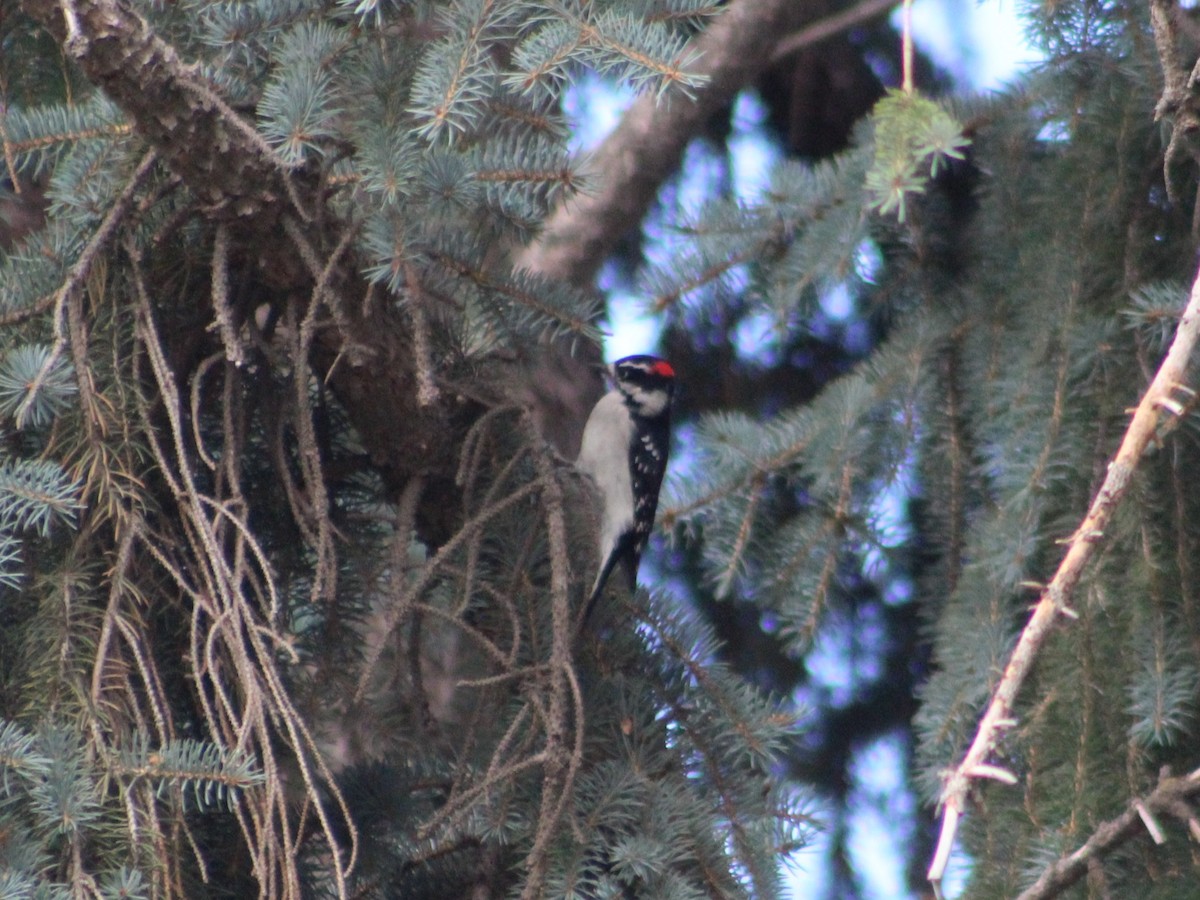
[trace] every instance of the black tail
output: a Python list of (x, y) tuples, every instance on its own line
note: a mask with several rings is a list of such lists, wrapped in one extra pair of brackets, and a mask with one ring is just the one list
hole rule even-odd
[(609, 557), (597, 578), (587, 602), (582, 616), (579, 622), (579, 627), (581, 631), (586, 627), (597, 602), (601, 596), (609, 576), (618, 559), (617, 553), (612, 553)]
[(619, 562), (623, 563), (631, 595), (636, 589), (636, 580), (638, 557), (633, 551), (636, 547), (636, 535), (631, 531), (622, 536), (608, 557), (598, 575), (578, 625), (581, 631), (585, 628), (613, 570)]

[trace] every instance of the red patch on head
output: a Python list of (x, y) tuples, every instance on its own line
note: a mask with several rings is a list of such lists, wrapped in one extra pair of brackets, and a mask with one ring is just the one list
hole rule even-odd
[(674, 378), (675, 373), (671, 365), (667, 362), (662, 360), (657, 360), (652, 367), (652, 372), (657, 375), (665, 377)]

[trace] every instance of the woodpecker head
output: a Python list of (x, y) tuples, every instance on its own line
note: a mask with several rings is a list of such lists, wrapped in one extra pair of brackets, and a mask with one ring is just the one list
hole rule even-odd
[(654, 418), (663, 414), (668, 410), (673, 394), (675, 383), (675, 373), (670, 364), (664, 360), (649, 355), (635, 355), (620, 359), (613, 364), (612, 373), (615, 384), (633, 414), (645, 418)]

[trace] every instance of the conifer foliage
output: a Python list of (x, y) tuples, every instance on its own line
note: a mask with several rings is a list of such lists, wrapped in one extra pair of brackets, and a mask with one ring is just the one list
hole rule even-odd
[(789, 716), (717, 663), (711, 637), (658, 602), (627, 597), (601, 640), (576, 633), (574, 602), (591, 568), (591, 494), (516, 402), (522, 365), (538, 346), (594, 347), (597, 306), (590, 294), (506, 261), (586, 180), (569, 154), (561, 91), (585, 67), (681, 103), (702, 84), (690, 39), (715, 8), (694, 2), (553, 5), (485, 0), (431, 4), (287, 2), (3, 4), (0, 121), (8, 199), (45, 219), (11, 231), (0, 265), (0, 408), (5, 430), (0, 475), (0, 891), (4, 896), (205, 897), (772, 895), (779, 885), (778, 857), (806, 839), (800, 795), (772, 778)]
[[(1038, 5), (1028, 18), (1049, 62), (1007, 94), (936, 105), (895, 92), (879, 104), (853, 148), (831, 163), (780, 168), (760, 203), (713, 206), (678, 223), (687, 249), (646, 281), (659, 306), (675, 310), (681, 325), (722, 315), (734, 290), (786, 328), (818, 314), (823, 295), (847, 288), (884, 337), (867, 359), (812, 400), (765, 423), (756, 414), (716, 414), (699, 423), (694, 478), (675, 484), (665, 515), (700, 545), (705, 569), (719, 596), (750, 597), (770, 611), (773, 634), (799, 655), (869, 560), (876, 580), (915, 576), (914, 597), (931, 641), (932, 668), (920, 691), (914, 776), (922, 797), (944, 817), (930, 875), (939, 881), (956, 845), (969, 867), (965, 897), (1058, 897), (1086, 878), (1076, 896), (1190, 897), (1195, 891), (1196, 800), (1200, 786), (1195, 734), (1200, 665), (1194, 562), (1196, 555), (1194, 389), (1185, 360), (1155, 377), (1169, 346), (1191, 347), (1196, 250), (1195, 94), (1189, 75), (1198, 52), (1192, 21), (1173, 3), (1084, 2)], [(909, 497), (912, 539), (896, 539), (895, 497)]]
[[(596, 353), (598, 305), (579, 273), (595, 270), (671, 166), (649, 155), (686, 137), (653, 129), (691, 127), (744, 86), (758, 63), (720, 50), (785, 38), (779, 0), (630, 0), (626, 2), (209, 0), (0, 0), (0, 127), (6, 196), (0, 278), (0, 895), (22, 897), (769, 897), (781, 893), (782, 866), (810, 835), (805, 788), (782, 778), (796, 712), (742, 679), (710, 631), (661, 594), (611, 592), (593, 627), (579, 635), (575, 620), (593, 568), (593, 497), (543, 434), (548, 411), (530, 406), (554, 361)], [(1171, 1), (1065, 0), (1030, 11), (1030, 26), (1051, 62), (1007, 94), (938, 103), (905, 86), (884, 99), (836, 159), (780, 163), (759, 200), (717, 199), (674, 220), (672, 250), (637, 275), (680, 348), (734, 314), (800, 333), (833, 291), (849, 298), (880, 340), (804, 405), (719, 410), (694, 422), (689, 479), (670, 482), (661, 517), (721, 602), (751, 603), (781, 653), (800, 660), (855, 582), (909, 579), (933, 663), (920, 691), (914, 778), (924, 799), (947, 810), (940, 854), (962, 848), (970, 897), (1055, 897), (1083, 878), (1096, 896), (1191, 897), (1195, 882), (1200, 609), (1195, 580), (1198, 438), (1185, 364), (1152, 383), (1169, 346), (1182, 356), (1196, 326), (1182, 311), (1195, 273), (1199, 111), (1189, 74), (1200, 50), (1187, 14)], [(570, 153), (562, 92), (585, 70), (626, 83), (641, 97), (590, 167)], [(583, 261), (553, 262), (581, 209), (593, 229)], [(886, 508), (910, 501), (906, 529)], [(838, 29), (879, 8), (862, 2)]]

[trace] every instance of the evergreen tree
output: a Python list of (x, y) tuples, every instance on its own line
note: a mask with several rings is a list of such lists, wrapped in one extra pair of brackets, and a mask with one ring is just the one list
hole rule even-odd
[(778, 856), (806, 840), (802, 794), (773, 777), (791, 715), (717, 662), (712, 636), (658, 600), (614, 597), (605, 631), (576, 636), (574, 599), (593, 573), (592, 494), (543, 437), (525, 385), (557, 348), (595, 354), (597, 303), (589, 291), (511, 263), (555, 205), (570, 201), (588, 180), (569, 155), (560, 92), (576, 72), (592, 69), (680, 105), (706, 82), (692, 38), (714, 8), (697, 3), (592, 5), (468, 2), (433, 5), (250, 3), (147, 7), (105, 3), (4, 7), (3, 148), (12, 210), (0, 280), (5, 325), (0, 406), (7, 430), (0, 481), (3, 548), (0, 871), (6, 896), (350, 896), (773, 895), (780, 880)]
[[(0, 28), (0, 130), (7, 186), (0, 292), (0, 896), (767, 897), (781, 892), (782, 862), (810, 836), (808, 786), (822, 779), (789, 702), (818, 634), (877, 621), (885, 673), (822, 744), (916, 722), (912, 769), (923, 798), (945, 812), (933, 875), (956, 841), (970, 860), (969, 897), (1057, 896), (1081, 879), (1095, 896), (1190, 897), (1200, 762), (1192, 751), (1200, 670), (1191, 470), (1199, 453), (1186, 365), (1200, 308), (1181, 315), (1195, 272), (1195, 29), (1173, 1), (1065, 0), (1028, 13), (1049, 63), (1006, 95), (935, 102), (916, 90), (943, 87), (876, 22), (886, 4), (643, 2), (183, 2), (5, 0)], [(598, 386), (596, 270), (648, 215), (669, 222), (672, 255), (625, 270), (665, 318), (694, 456), (659, 515), (678, 548), (663, 564), (689, 576), (699, 617), (680, 610), (672, 595), (611, 589), (592, 627), (577, 635), (574, 621), (594, 570), (594, 497), (567, 462)], [(699, 210), (673, 201), (670, 177), (697, 134), (720, 143), (734, 96), (756, 82), (792, 152), (754, 203), (718, 191)], [(589, 69), (633, 87), (641, 96), (588, 161), (571, 157), (562, 91)], [(852, 77), (843, 103), (814, 103), (812, 85), (832, 70)], [(732, 336), (755, 321), (774, 327), (768, 345), (740, 358)], [(821, 309), (835, 292), (855, 304), (854, 326), (838, 327)], [(884, 509), (906, 497), (907, 528)]]

